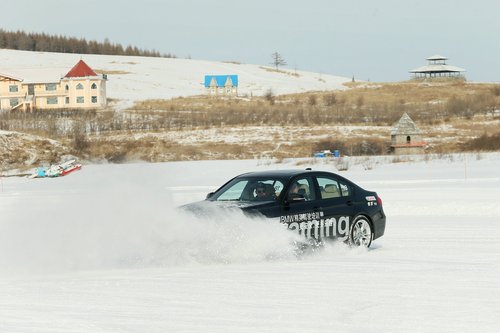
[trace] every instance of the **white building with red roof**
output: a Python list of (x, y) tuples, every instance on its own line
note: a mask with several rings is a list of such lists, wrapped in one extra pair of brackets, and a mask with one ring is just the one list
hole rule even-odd
[(82, 108), (86, 109), (106, 107), (106, 75), (99, 75), (82, 60), (81, 60), (64, 75), (59, 74), (66, 72), (68, 68), (41, 68), (31, 69), (27, 68), (15, 69), (9, 69), (5, 72), (0, 72), (0, 110), (20, 110), (69, 109)]

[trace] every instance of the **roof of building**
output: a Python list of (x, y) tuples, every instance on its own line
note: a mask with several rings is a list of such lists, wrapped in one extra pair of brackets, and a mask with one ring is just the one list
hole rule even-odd
[(391, 130), (391, 135), (407, 135), (422, 134), (422, 132), (413, 121), (409, 116), (407, 113), (404, 113), (402, 117), (400, 119)]
[(431, 61), (438, 60), (448, 60), (448, 58), (444, 56), (438, 55), (434, 55), (425, 59)]
[(64, 76), (64, 74), (67, 70), (67, 67), (51, 67), (19, 68), (0, 69), (0, 76), (6, 77), (21, 82), (24, 84), (57, 83), (59, 83), (62, 77), (72, 78), (75, 77), (94, 77), (98, 76), (82, 59)]
[(429, 65), (419, 67), (408, 72), (413, 73), (423, 73), (427, 74), (434, 73), (456, 73), (465, 72), (466, 70), (462, 68), (456, 66), (448, 65), (444, 61), (449, 59), (444, 56), (436, 54), (425, 59), (429, 61)]
[(58, 83), (62, 75), (68, 68), (24, 68), (22, 69), (14, 69), (2, 70), (0, 76), (6, 77), (23, 83), (24, 84), (51, 83)]
[(63, 77), (67, 78), (82, 77), (86, 77), (97, 76), (97, 74), (82, 60), (81, 60)]
[(445, 73), (452, 72), (465, 72), (466, 70), (462, 68), (455, 66), (440, 64), (431, 64), (433, 65), (428, 65), (417, 68), (409, 71), (411, 73), (442, 73), (447, 72)]
[(215, 79), (216, 86), (219, 87), (223, 87), (225, 86), (228, 79), (228, 78), (232, 81), (232, 86), (238, 86), (238, 75), (205, 75), (205, 79), (204, 83), (205, 87), (209, 87), (212, 81), (212, 79)]

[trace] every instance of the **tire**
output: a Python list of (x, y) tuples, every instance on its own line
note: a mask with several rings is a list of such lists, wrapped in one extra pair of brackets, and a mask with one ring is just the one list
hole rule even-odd
[(370, 221), (364, 216), (358, 216), (354, 220), (350, 230), (349, 239), (349, 245), (353, 247), (364, 247), (369, 248), (371, 244), (373, 237), (373, 233)]

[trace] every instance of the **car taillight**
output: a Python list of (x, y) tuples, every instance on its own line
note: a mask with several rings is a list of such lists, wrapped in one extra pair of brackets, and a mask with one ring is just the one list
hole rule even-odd
[(382, 200), (377, 194), (376, 198), (377, 200), (377, 204), (380, 206), (382, 206)]

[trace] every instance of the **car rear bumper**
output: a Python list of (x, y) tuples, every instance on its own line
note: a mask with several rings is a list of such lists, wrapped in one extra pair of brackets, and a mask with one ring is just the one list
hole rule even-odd
[(374, 234), (373, 239), (376, 239), (384, 235), (386, 222), (386, 217), (383, 211), (380, 211), (375, 214), (371, 217), (374, 229)]

